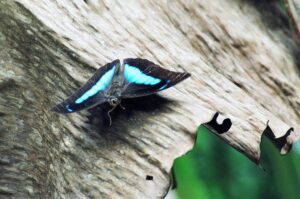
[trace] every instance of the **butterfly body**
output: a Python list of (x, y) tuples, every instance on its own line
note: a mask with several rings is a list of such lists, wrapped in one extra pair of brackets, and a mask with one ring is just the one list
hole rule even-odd
[(119, 104), (121, 102), (122, 88), (122, 87), (124, 83), (124, 78), (120, 75), (121, 73), (121, 66), (119, 63), (115, 66), (117, 66), (117, 69), (113, 79), (112, 80), (110, 84), (110, 87), (104, 91), (104, 96), (107, 100), (107, 101), (111, 106), (115, 106)]
[(123, 98), (129, 98), (145, 96), (159, 92), (172, 86), (189, 77), (190, 73), (183, 73), (170, 71), (160, 67), (152, 62), (145, 59), (135, 58), (137, 59), (127, 58), (122, 63), (118, 60), (109, 63), (98, 69), (94, 75), (79, 89), (76, 92), (61, 103), (52, 108), (52, 111), (63, 113), (70, 113), (79, 111), (85, 109), (107, 102), (114, 108), (120, 103)]

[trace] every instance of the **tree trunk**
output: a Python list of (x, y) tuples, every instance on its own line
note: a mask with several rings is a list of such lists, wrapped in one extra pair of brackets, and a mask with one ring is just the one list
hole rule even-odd
[[(282, 154), (286, 153), (299, 135), (300, 123), (300, 59), (300, 52), (290, 32), (287, 19), (281, 12), (275, 1), (268, 1), (217, 0), (211, 1), (197, 0), (137, 1), (59, 0), (22, 0), (14, 1), (0, 0), (0, 194), (0, 198), (162, 198), (167, 192), (170, 180), (169, 173), (174, 159), (192, 148), (197, 127), (204, 124), (229, 144), (257, 163), (260, 156), (260, 141), (263, 132), (276, 143)], [(90, 77), (97, 68), (113, 60), (128, 57), (139, 57), (146, 58), (166, 68), (177, 71), (189, 71), (192, 77), (176, 86), (157, 95), (123, 101), (127, 110), (118, 109), (112, 114), (113, 122), (111, 127), (107, 126), (106, 107), (102, 106), (75, 114), (59, 115), (48, 110), (71, 94)], [(153, 176), (153, 180), (146, 180), (147, 175)], [(222, 124), (222, 118), (227, 120)]]

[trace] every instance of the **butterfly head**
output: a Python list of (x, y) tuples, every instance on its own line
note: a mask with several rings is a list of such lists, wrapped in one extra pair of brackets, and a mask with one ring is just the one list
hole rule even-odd
[(120, 104), (121, 100), (121, 99), (116, 97), (112, 97), (108, 99), (108, 103), (112, 106), (114, 107)]

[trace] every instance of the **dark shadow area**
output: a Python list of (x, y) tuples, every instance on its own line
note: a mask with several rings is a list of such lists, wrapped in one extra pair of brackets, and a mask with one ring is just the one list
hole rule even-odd
[(177, 183), (175, 173), (174, 167), (172, 165), (171, 172), (171, 176), (172, 182), (171, 187), (172, 185), (171, 189), (176, 189), (177, 187)]
[[(140, 126), (142, 121), (142, 123), (147, 121), (147, 117), (151, 117), (156, 114), (166, 111), (165, 106), (171, 104), (176, 105), (176, 102), (156, 94), (153, 95), (136, 98), (122, 99), (121, 105), (126, 109), (124, 109), (119, 105), (115, 110), (111, 112), (112, 124), (110, 127), (109, 122), (109, 118), (107, 113), (112, 107), (107, 103), (97, 106), (88, 110), (89, 114), (87, 123), (91, 125), (93, 129), (95, 129), (99, 134), (104, 135), (108, 133), (114, 129), (118, 128), (118, 127), (122, 121), (127, 123), (129, 125), (136, 126)], [(138, 112), (147, 113), (145, 114), (138, 114)], [(138, 117), (138, 122), (133, 120)], [(126, 129), (123, 128), (123, 132), (127, 130)], [(121, 126), (124, 128), (124, 124)]]
[(262, 21), (266, 26), (273, 30), (278, 29), (282, 29), (280, 30), (287, 29), (289, 33), (289, 21), (284, 11), (285, 10), (281, 8), (279, 3), (278, 0), (248, 0), (247, 2), (258, 10), (261, 15)]
[[(284, 44), (290, 52), (293, 57), (298, 69), (298, 73), (300, 73), (300, 50), (297, 44), (297, 42), (295, 36), (292, 31), (292, 26), (289, 21), (288, 17), (285, 11), (284, 5), (282, 4), (277, 0), (247, 0), (246, 2), (252, 6), (257, 9), (260, 14), (261, 20), (270, 31), (279, 31), (279, 30), (283, 31), (286, 35), (286, 37), (278, 37), (282, 42), (283, 46)], [(290, 38), (295, 38), (291, 41)]]
[(224, 119), (222, 123), (220, 125), (217, 121), (217, 118), (219, 115), (218, 111), (213, 117), (211, 121), (205, 124), (204, 125), (210, 128), (211, 129), (212, 129), (219, 134), (222, 134), (226, 132), (231, 128), (232, 124), (231, 120), (228, 118)]
[(153, 176), (150, 175), (146, 175), (146, 180), (147, 180), (150, 181), (148, 180), (152, 181), (153, 180)]
[[(273, 132), (269, 126), (266, 126), (268, 127), (264, 130), (263, 135), (264, 136), (266, 136), (274, 145), (280, 152), (284, 146), (288, 144), (287, 141), (288, 136), (290, 136), (290, 135), (293, 130), (293, 128), (290, 129), (281, 137), (276, 138)], [(290, 144), (286, 150), (287, 150), (288, 153), (291, 149), (292, 147), (292, 143), (291, 146)]]
[(0, 90), (2, 94), (4, 91), (5, 90), (13, 89), (11, 88), (17, 86), (17, 85), (15, 81), (16, 80), (10, 79), (6, 80), (5, 80), (0, 83)]

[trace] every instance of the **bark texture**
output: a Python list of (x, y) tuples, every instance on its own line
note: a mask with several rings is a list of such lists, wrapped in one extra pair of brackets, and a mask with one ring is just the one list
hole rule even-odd
[[(287, 18), (283, 15), (275, 2), (267, 1), (216, 0), (212, 1), (196, 0), (135, 1), (61, 0), (20, 0), (14, 1), (0, 0), (0, 194), (0, 198), (162, 198), (167, 192), (170, 180), (168, 174), (174, 159), (192, 148), (197, 128), (200, 124), (204, 124), (232, 146), (243, 153), (253, 161), (258, 162), (260, 155), (259, 145), (263, 132), (276, 143), (282, 154), (286, 153), (299, 135), (300, 123), (300, 106), (299, 49), (296, 45), (288, 26)], [(71, 94), (92, 75), (95, 69), (116, 58), (140, 57), (149, 59), (168, 69), (191, 72), (192, 77), (173, 88), (167, 90), (156, 96), (124, 101), (125, 110), (118, 109), (113, 114), (113, 124), (110, 128), (106, 125), (105, 106), (76, 114), (58, 115), (48, 111), (51, 107)], [(153, 176), (153, 180), (146, 180), (147, 175)]]

